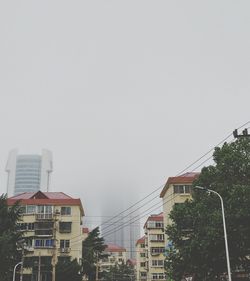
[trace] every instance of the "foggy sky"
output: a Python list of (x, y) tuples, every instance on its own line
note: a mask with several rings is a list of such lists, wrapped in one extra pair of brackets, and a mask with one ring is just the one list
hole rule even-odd
[(6, 192), (6, 175), (4, 171), (9, 150), (19, 148), (21, 153), (39, 153), (43, 147), (53, 151), (54, 169), (52, 176), (52, 191), (62, 191), (81, 198), (87, 215), (101, 215), (101, 208), (116, 213), (164, 183), (169, 176), (173, 176), (216, 144), (235, 128), (249, 120), (250, 90), (250, 32), (249, 1), (108, 1), (0, 1), (0, 128), (1, 132), (0, 153), (0, 193)]

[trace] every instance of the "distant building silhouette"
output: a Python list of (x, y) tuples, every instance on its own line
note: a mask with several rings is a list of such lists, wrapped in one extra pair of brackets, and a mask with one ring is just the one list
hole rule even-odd
[(52, 161), (52, 154), (50, 151), (43, 149), (41, 155), (33, 154), (18, 154), (18, 150), (16, 149), (10, 152), (6, 167), (6, 172), (8, 173), (7, 190), (8, 197), (19, 194), (25, 192), (35, 192), (39, 190), (48, 192), (50, 187), (50, 175), (53, 170)]

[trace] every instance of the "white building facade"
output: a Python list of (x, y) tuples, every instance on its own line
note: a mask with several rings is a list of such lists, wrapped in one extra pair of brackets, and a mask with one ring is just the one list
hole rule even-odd
[(52, 154), (50, 151), (43, 149), (41, 155), (35, 154), (18, 154), (18, 149), (10, 151), (6, 167), (6, 172), (8, 173), (7, 190), (8, 198), (15, 195), (26, 192), (36, 192), (40, 190), (45, 192), (49, 192), (50, 184), (51, 172), (53, 171), (52, 158)]

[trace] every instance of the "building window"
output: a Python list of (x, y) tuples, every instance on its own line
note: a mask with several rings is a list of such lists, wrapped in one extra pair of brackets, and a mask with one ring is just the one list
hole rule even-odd
[(53, 239), (36, 239), (35, 242), (35, 247), (40, 248), (49, 248), (53, 247), (54, 243), (53, 244)]
[(174, 193), (179, 194), (190, 194), (191, 192), (191, 185), (174, 185)]
[(163, 222), (149, 221), (148, 220), (147, 227), (148, 228), (163, 228), (164, 226), (163, 227)]
[(38, 214), (52, 214), (52, 206), (50, 205), (46, 206), (48, 205), (43, 206), (45, 205), (39, 205), (38, 208), (38, 212), (37, 210)]
[(62, 233), (71, 233), (71, 227), (72, 223), (70, 222), (59, 222), (59, 232)]
[(158, 279), (162, 280), (166, 278), (165, 277), (163, 273), (153, 273), (152, 276), (153, 281), (154, 280), (158, 280)]
[(152, 267), (163, 267), (164, 263), (163, 260), (152, 260)]
[(34, 223), (20, 223), (18, 224), (19, 230), (24, 231), (33, 231), (34, 229)]
[(71, 215), (71, 207), (61, 207), (61, 215)]
[(35, 214), (36, 212), (36, 206), (34, 205), (27, 205), (26, 213), (29, 214)]
[(70, 258), (72, 257), (69, 256), (58, 256), (58, 261), (63, 262), (61, 263), (65, 263), (70, 262)]
[(146, 277), (147, 275), (147, 273), (145, 272), (140, 272), (140, 276), (142, 277)]
[(160, 242), (164, 242), (164, 234), (153, 234), (149, 235), (149, 237), (150, 241)]
[(164, 249), (165, 251), (164, 247), (152, 247), (151, 250), (151, 254), (157, 254), (164, 253)]
[(145, 244), (143, 243), (141, 244), (140, 245), (141, 248), (145, 248)]
[(140, 265), (141, 267), (145, 267), (146, 265), (146, 263), (145, 262), (141, 262)]
[(145, 253), (140, 253), (140, 257), (145, 257)]
[(70, 246), (70, 240), (60, 240), (60, 248), (69, 248)]

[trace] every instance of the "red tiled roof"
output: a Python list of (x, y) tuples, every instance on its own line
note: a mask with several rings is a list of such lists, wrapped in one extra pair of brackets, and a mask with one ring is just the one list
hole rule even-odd
[(141, 244), (143, 244), (145, 241), (146, 237), (144, 234), (144, 236), (137, 240), (136, 245)]
[(109, 243), (105, 244), (108, 246), (105, 248), (105, 252), (126, 252), (126, 249), (115, 244)]
[(83, 216), (84, 212), (81, 201), (80, 199), (75, 199), (61, 192), (43, 192), (39, 191), (35, 193), (31, 192), (23, 193), (9, 198), (7, 199), (7, 203), (9, 206), (14, 205), (18, 200), (21, 206), (22, 205), (49, 205), (58, 206), (62, 205), (75, 206), (79, 206)]
[(163, 212), (160, 212), (162, 213), (150, 215), (146, 221), (144, 225), (144, 229), (148, 221), (163, 221)]
[(197, 179), (200, 173), (196, 172), (188, 172), (184, 174), (176, 177), (169, 177), (163, 189), (160, 194), (160, 197), (163, 198), (166, 192), (169, 187), (170, 184), (192, 184), (195, 179)]
[(85, 234), (87, 233), (88, 235), (89, 231), (89, 228), (85, 227), (82, 228), (82, 233)]
[(136, 266), (136, 259), (128, 259), (127, 262), (127, 264), (129, 264), (133, 266)]

